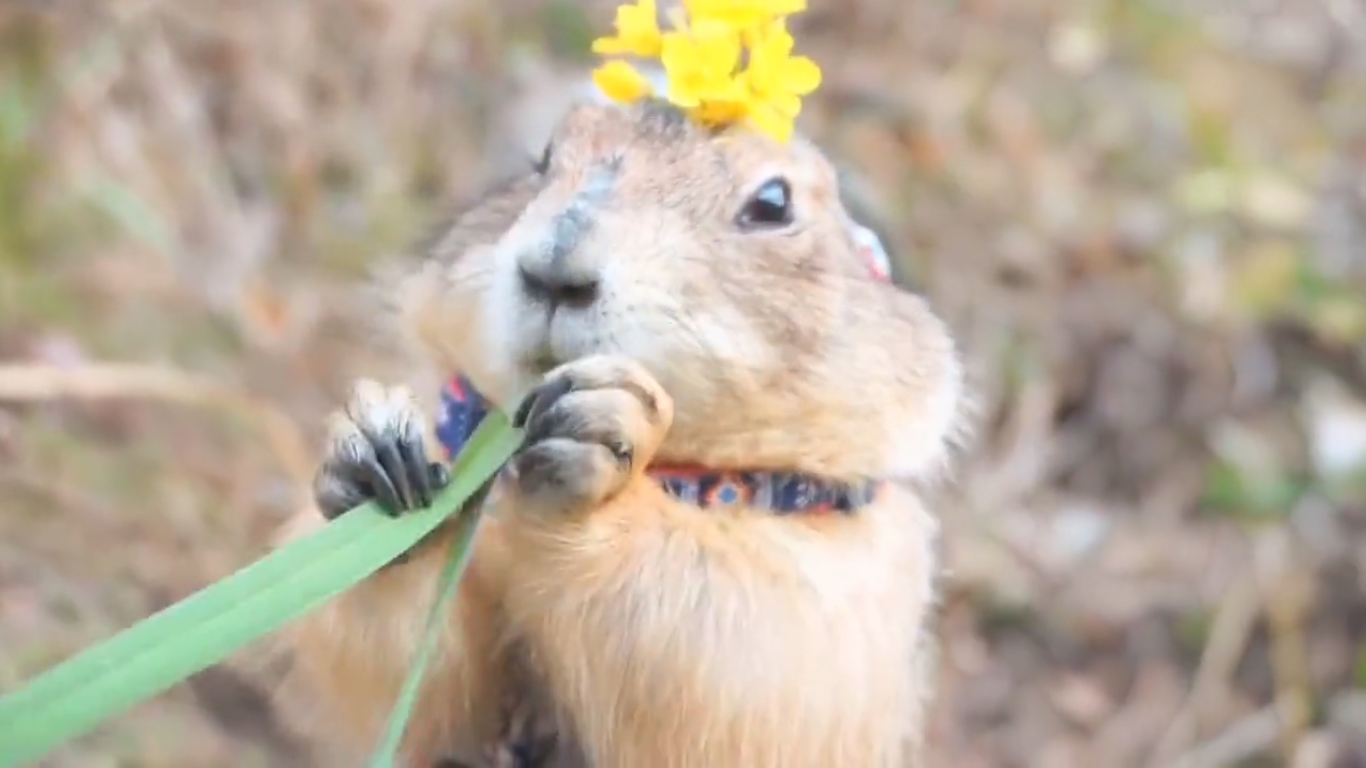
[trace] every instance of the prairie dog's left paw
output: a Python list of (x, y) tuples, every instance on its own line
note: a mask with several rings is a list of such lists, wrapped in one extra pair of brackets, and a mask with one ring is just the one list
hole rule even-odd
[(577, 512), (596, 506), (622, 489), (633, 474), (642, 470), (652, 459), (673, 419), (673, 402), (648, 372), (631, 360), (611, 356), (594, 356), (567, 364), (550, 372), (543, 383), (526, 398), (514, 416), (514, 425), (527, 428), (524, 447), (510, 463), (518, 493), (544, 511)]
[(376, 501), (385, 513), (396, 515), (426, 506), (450, 479), (444, 464), (428, 461), (424, 444), (425, 419), (407, 387), (386, 387), (369, 379), (356, 382), (345, 409), (332, 414), (329, 420), (329, 439), (324, 461), (314, 480), (314, 495), (317, 506), (324, 516), (331, 519), (366, 501)]

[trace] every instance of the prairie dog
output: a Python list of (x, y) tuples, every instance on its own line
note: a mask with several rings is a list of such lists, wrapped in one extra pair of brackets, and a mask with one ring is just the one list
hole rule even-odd
[[(446, 379), (459, 375), (483, 398), (525, 424), (528, 440), (483, 501), (488, 515), (405, 744), (407, 765), (579, 765), (597, 768), (887, 768), (918, 765), (930, 647), (924, 629), (933, 604), (935, 526), (915, 488), (942, 473), (961, 419), (964, 377), (952, 337), (922, 299), (879, 279), (856, 246), (831, 164), (806, 140), (779, 144), (745, 129), (702, 129), (666, 103), (649, 100), (628, 107), (583, 103), (566, 113), (539, 163), (456, 217), (421, 263), (387, 286), (403, 341)], [(348, 759), (360, 763), (376, 741), (403, 679), (446, 555), (444, 531), (403, 559), (295, 624), (288, 638), (296, 663), (283, 688)], [(408, 388), (363, 381), (335, 419), (313, 509), (291, 528), (300, 533), (370, 497), (396, 514), (419, 505), (446, 480), (430, 415), (437, 403), (418, 403)]]

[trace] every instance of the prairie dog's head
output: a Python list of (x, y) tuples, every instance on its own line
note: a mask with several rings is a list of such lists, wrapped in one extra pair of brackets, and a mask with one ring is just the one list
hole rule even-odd
[(488, 210), (473, 209), (437, 245), (442, 280), (423, 297), (424, 314), (445, 317), (442, 330), (424, 334), (447, 363), (464, 371), (491, 398), (505, 407), (556, 365), (594, 353), (632, 357), (649, 369), (675, 400), (675, 423), (661, 457), (724, 466), (798, 468), (841, 476), (921, 477), (940, 464), (958, 421), (963, 375), (948, 331), (920, 298), (876, 278), (857, 246), (833, 167), (814, 146), (798, 139), (784, 145), (744, 128), (715, 131), (698, 126), (666, 103), (649, 101), (630, 106), (587, 104), (572, 107), (557, 127), (536, 170), (484, 203), (507, 208), (501, 222)]

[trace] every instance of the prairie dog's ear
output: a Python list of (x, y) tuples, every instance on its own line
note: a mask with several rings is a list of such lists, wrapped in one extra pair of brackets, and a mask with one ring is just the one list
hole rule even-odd
[(892, 250), (886, 227), (887, 220), (862, 182), (847, 167), (837, 166), (840, 199), (848, 217), (848, 225), (854, 240), (876, 276), (908, 289), (915, 289)]
[(886, 220), (867, 185), (848, 167), (825, 152), (806, 136), (796, 131), (791, 140), (800, 150), (821, 156), (834, 168), (840, 203), (844, 210), (846, 226), (873, 276), (908, 288), (912, 287), (900, 272), (886, 233)]
[(882, 240), (875, 231), (849, 218), (848, 225), (853, 239), (870, 272), (876, 279), (891, 282), (893, 281), (892, 266), (889, 254)]

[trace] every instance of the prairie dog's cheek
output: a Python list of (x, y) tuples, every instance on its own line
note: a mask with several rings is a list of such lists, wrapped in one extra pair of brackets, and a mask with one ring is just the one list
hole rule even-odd
[(634, 358), (651, 371), (665, 388), (676, 393), (688, 392), (700, 395), (713, 391), (745, 388), (749, 379), (758, 387), (759, 374), (774, 369), (780, 364), (779, 351), (769, 344), (750, 319), (738, 308), (724, 304), (686, 306), (680, 302), (676, 292), (657, 289), (652, 291), (639, 290), (613, 309), (605, 336), (615, 352)]
[(545, 325), (544, 308), (531, 304), (521, 289), (514, 261), (507, 252), (493, 253), (495, 262), (479, 307), (479, 321), (474, 329), (482, 349), (481, 370), (472, 370), (465, 372), (475, 379), (490, 397), (513, 396), (530, 386), (523, 363), (532, 350), (541, 343)]
[(888, 418), (888, 440), (884, 472), (890, 476), (912, 479), (931, 479), (940, 475), (947, 467), (952, 449), (969, 437), (968, 412), (972, 405), (962, 364), (950, 339), (941, 334), (938, 345), (932, 341), (918, 352), (925, 362), (917, 377), (899, 382), (907, 396), (903, 400), (903, 407)]

